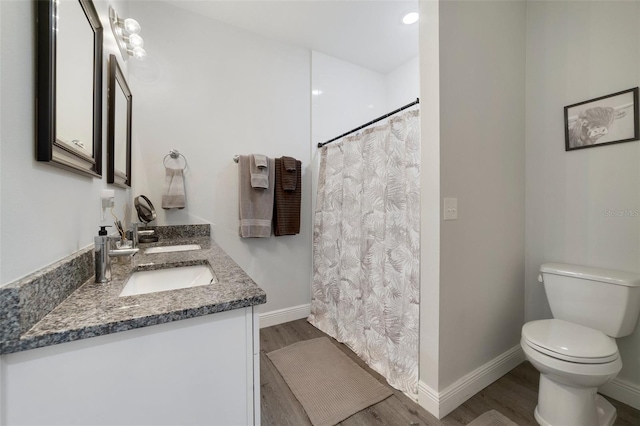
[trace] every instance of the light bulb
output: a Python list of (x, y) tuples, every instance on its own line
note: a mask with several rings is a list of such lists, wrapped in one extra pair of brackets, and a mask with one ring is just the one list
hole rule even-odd
[(145, 50), (141, 47), (135, 47), (132, 51), (134, 57), (139, 60), (144, 60), (147, 54)]
[(137, 34), (140, 32), (141, 28), (140, 24), (134, 19), (130, 18), (128, 18), (124, 20), (124, 29), (130, 34)]
[(131, 34), (128, 39), (130, 44), (133, 48), (138, 47), (143, 47), (144, 45), (144, 41), (142, 37), (140, 35), (136, 34)]
[(419, 14), (416, 12), (410, 12), (405, 15), (402, 20), (404, 24), (409, 25), (414, 23), (418, 21), (419, 19)]

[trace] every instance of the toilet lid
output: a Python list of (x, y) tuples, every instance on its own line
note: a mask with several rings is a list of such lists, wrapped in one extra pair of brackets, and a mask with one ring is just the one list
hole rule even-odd
[(618, 349), (614, 339), (597, 330), (557, 319), (548, 319), (529, 322), (523, 326), (522, 335), (527, 344), (534, 349), (553, 357), (564, 360), (579, 363), (604, 363), (612, 361), (618, 358)]

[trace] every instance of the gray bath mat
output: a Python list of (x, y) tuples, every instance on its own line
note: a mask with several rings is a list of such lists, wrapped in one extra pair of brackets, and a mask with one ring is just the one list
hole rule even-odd
[(325, 337), (303, 341), (269, 353), (267, 355), (280, 373), (295, 396), (301, 404), (314, 426), (332, 426), (360, 411), (392, 395), (392, 391), (366, 372), (341, 351)]
[(468, 426), (518, 426), (517, 424), (495, 410), (491, 410), (484, 413), (472, 421)]

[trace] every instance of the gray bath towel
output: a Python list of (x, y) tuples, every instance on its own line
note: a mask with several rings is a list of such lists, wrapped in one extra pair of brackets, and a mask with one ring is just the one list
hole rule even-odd
[(269, 189), (269, 174), (268, 159), (265, 155), (254, 154), (250, 156), (250, 159), (251, 186), (254, 188), (258, 188)]
[(271, 235), (274, 202), (275, 174), (275, 159), (268, 159), (268, 189), (257, 188), (253, 188), (251, 184), (251, 164), (253, 156), (240, 155), (238, 164), (239, 174), (239, 234), (241, 238), (256, 237), (270, 237)]
[(183, 209), (186, 204), (185, 190), (183, 173), (183, 169), (181, 168), (176, 169), (167, 167), (166, 171), (162, 197), (162, 209), (170, 209), (174, 208)]

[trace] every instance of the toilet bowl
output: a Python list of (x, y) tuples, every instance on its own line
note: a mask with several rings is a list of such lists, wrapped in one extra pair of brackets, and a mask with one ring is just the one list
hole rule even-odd
[(629, 335), (635, 329), (640, 311), (640, 274), (601, 269), (577, 265), (550, 263), (541, 265), (539, 281), (543, 282), (554, 319), (537, 320), (526, 323), (522, 328), (521, 345), (526, 357), (540, 373), (540, 382), (537, 405), (534, 414), (536, 421), (542, 426), (611, 426), (616, 418), (616, 411), (612, 404), (597, 393), (598, 388), (613, 379), (623, 369), (615, 338)]
[(622, 366), (615, 340), (596, 330), (560, 320), (553, 319), (529, 322), (523, 327), (521, 345), (526, 357), (541, 374), (538, 405), (534, 414), (538, 424), (545, 426), (610, 426), (615, 422), (616, 410), (606, 399), (597, 394), (597, 388), (612, 380), (619, 372)]

